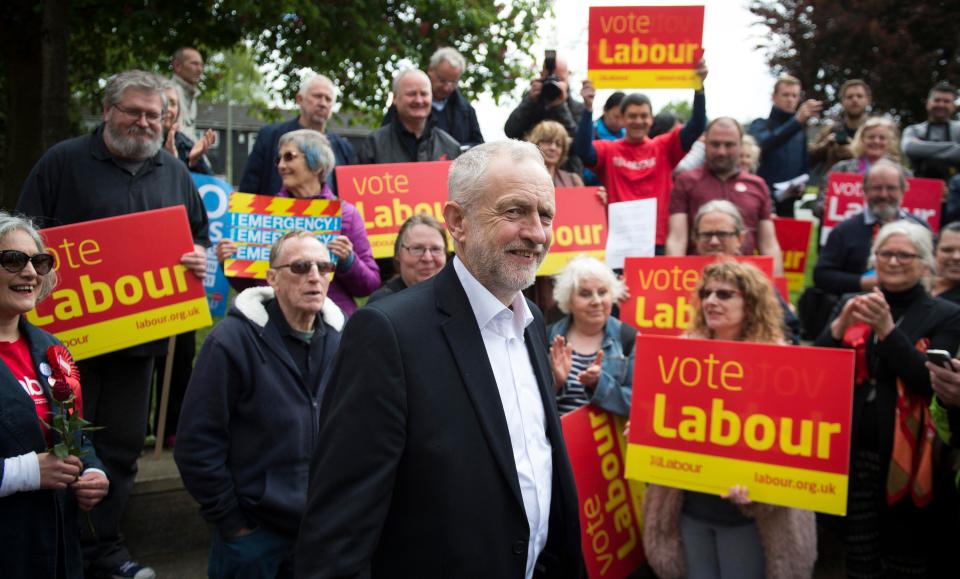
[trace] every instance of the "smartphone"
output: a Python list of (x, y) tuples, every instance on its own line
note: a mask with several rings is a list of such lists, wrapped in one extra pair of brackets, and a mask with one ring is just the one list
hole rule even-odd
[(951, 363), (951, 357), (948, 351), (932, 349), (926, 352), (927, 359), (932, 363), (948, 370), (953, 371), (953, 367)]

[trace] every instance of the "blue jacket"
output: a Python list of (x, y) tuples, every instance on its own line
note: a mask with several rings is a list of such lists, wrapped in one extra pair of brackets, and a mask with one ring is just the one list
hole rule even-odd
[(345, 317), (330, 298), (325, 301), (321, 315), (324, 322), (311, 341), (310, 359), (321, 368), (318, 381), (310, 384), (291, 356), (276, 323), (269, 315), (266, 304), (275, 298), (272, 287), (257, 287), (241, 292), (227, 316), (210, 332), (202, 346), (184, 398), (174, 454), (185, 487), (201, 506), (200, 514), (226, 537), (242, 527), (262, 526), (295, 537), (306, 503), (309, 463), (317, 438), (320, 403)]
[[(621, 341), (621, 321), (610, 316), (605, 324), (603, 341), (601, 347), (604, 355), (601, 367), (601, 376), (596, 388), (591, 391), (585, 388), (591, 403), (603, 409), (622, 416), (629, 416), (632, 393), (633, 372), (635, 353), (632, 347), (628, 357), (624, 357), (624, 346)], [(557, 335), (566, 336), (571, 324), (571, 316), (567, 315), (548, 327), (548, 348)]]
[[(0, 499), (0, 576), (20, 578), (55, 579), (58, 551), (63, 553), (67, 579), (80, 579), (83, 575), (83, 565), (80, 546), (76, 502), (71, 491), (36, 490), (29, 492), (18, 492)], [(4, 362), (0, 359), (0, 481), (2, 477), (3, 459), (34, 452), (43, 453), (47, 447), (38, 419), (33, 400), (28, 396)], [(20, 333), (26, 337), (37, 378), (43, 387), (48, 400), (53, 404), (48, 384), (39, 369), (39, 363), (47, 361), (47, 350), (49, 346), (62, 343), (51, 334), (30, 324), (22, 315), (19, 325)], [(80, 446), (89, 453), (81, 459), (85, 468), (105, 469), (94, 452), (91, 441), (83, 434)]]
[(755, 119), (750, 125), (748, 133), (755, 138), (761, 149), (761, 160), (757, 174), (765, 180), (772, 194), (774, 188), (772, 184), (792, 179), (808, 171), (808, 157), (806, 133), (803, 126), (796, 119), (794, 113), (789, 113), (773, 106), (768, 119)]
[[(287, 133), (305, 128), (299, 125), (298, 117), (286, 122), (263, 126), (258, 133), (256, 141), (247, 161), (238, 189), (239, 192), (253, 193), (263, 195), (276, 195), (282, 187), (282, 181), (277, 170), (275, 161), (278, 154), (280, 137)], [(335, 157), (337, 166), (355, 164), (357, 161), (353, 146), (345, 139), (329, 131), (325, 133)], [(327, 177), (327, 181), (333, 191), (337, 191), (334, 170)]]

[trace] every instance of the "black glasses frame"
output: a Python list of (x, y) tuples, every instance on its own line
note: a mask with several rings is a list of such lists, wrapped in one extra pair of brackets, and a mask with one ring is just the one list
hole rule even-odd
[(11, 273), (19, 273), (24, 270), (28, 262), (32, 264), (38, 275), (46, 275), (55, 267), (55, 258), (52, 254), (46, 253), (36, 253), (32, 257), (21, 251), (9, 249), (11, 250), (0, 250), (0, 267)]

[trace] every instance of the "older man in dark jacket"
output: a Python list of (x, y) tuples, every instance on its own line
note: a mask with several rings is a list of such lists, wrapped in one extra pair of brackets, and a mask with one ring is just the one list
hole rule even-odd
[(294, 543), (306, 503), (308, 464), (317, 438), (320, 404), (326, 377), (339, 342), (344, 316), (333, 302), (325, 299), (333, 267), (327, 249), (309, 232), (294, 230), (273, 243), (267, 279), (270, 285), (242, 291), (227, 317), (206, 337), (185, 397), (175, 454), (185, 487), (200, 504), (202, 517), (215, 526), (208, 572), (210, 577), (235, 577), (242, 568), (248, 576), (267, 577), (286, 576), (292, 573)]

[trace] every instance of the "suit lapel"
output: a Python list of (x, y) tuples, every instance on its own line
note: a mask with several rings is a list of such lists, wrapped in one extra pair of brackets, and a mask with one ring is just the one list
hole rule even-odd
[(466, 390), (473, 405), (483, 432), (495, 460), (521, 508), (523, 503), (509, 432), (498, 388), (488, 358), (485, 354), (485, 346), (475, 316), (451, 262), (436, 277), (435, 287), (438, 308), (449, 316), (441, 325)]

